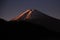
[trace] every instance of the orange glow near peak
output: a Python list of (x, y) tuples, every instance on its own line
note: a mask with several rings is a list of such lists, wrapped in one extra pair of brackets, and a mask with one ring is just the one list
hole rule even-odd
[(24, 12), (19, 14), (21, 15), (19, 15), (12, 19), (12, 20), (16, 20), (20, 19), (23, 15), (27, 13), (26, 19), (29, 19), (30, 15), (32, 11), (29, 9), (27, 10)]

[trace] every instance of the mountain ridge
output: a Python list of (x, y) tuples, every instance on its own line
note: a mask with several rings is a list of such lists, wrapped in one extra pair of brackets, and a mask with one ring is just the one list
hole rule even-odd
[[(30, 22), (34, 24), (38, 24), (38, 25), (44, 25), (47, 29), (54, 30), (54, 31), (59, 31), (60, 30), (60, 27), (59, 26), (60, 26), (60, 20), (58, 20), (58, 19), (51, 17), (35, 9), (30, 9), (28, 12), (25, 11), (25, 12), (21, 13), (22, 16), (20, 18), (17, 19), (12, 21), (18, 21), (19, 22), (20, 20), (27, 21), (27, 22)], [(29, 16), (28, 19), (26, 19), (27, 15)], [(25, 14), (27, 14), (25, 15)], [(29, 12), (30, 12), (30, 13)], [(23, 14), (23, 15), (22, 14)], [(29, 14), (29, 15), (28, 14)], [(21, 19), (22, 18), (22, 19)]]
[[(27, 10), (19, 14), (21, 14), (11, 19), (10, 21), (17, 20), (20, 19), (24, 14), (29, 14), (29, 12), (33, 13), (32, 12), (39, 12), (42, 13), (42, 15), (44, 15), (48, 17), (51, 17), (52, 19), (60, 21), (60, 20), (47, 15), (47, 14), (45, 14), (35, 9), (27, 9)], [(31, 11), (33, 11), (31, 12)], [(19, 17), (20, 17), (20, 18)], [(26, 18), (27, 18), (27, 17)]]
[[(23, 23), (21, 24), (26, 25), (24, 24), (25, 22), (27, 27), (28, 23), (30, 23), (34, 25), (34, 24), (37, 25), (41, 25), (45, 27), (43, 28), (47, 28), (46, 29), (58, 32), (60, 32), (60, 20), (54, 18), (44, 14), (44, 13), (41, 12), (35, 9), (31, 9), (33, 10), (29, 9), (30, 10), (25, 10), (27, 11), (21, 13), (21, 14), (9, 21), (5, 21), (5, 20), (3, 21), (7, 22), (6, 26), (7, 24), (11, 25), (16, 25), (17, 28), (18, 25), (17, 24), (19, 24), (20, 27), (20, 24), (19, 23)], [(3, 26), (3, 22), (2, 20), (2, 24)], [(0, 20), (0, 22), (1, 22), (1, 21)], [(4, 25), (5, 25), (5, 24), (4, 23)], [(32, 26), (32, 25), (31, 24), (31, 26)], [(16, 23), (16, 24), (15, 24), (15, 23)]]

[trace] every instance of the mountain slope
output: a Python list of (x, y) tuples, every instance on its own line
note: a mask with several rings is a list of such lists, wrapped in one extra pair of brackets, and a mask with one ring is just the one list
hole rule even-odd
[[(17, 21), (17, 20), (25, 20), (25, 16), (27, 18), (26, 16), (29, 16), (29, 14), (33, 11), (29, 9), (29, 10), (26, 10), (25, 12), (19, 14), (21, 14), (15, 17), (15, 18), (11, 19), (11, 21), (15, 21), (16, 20)], [(28, 14), (28, 15), (27, 15)]]
[(51, 30), (58, 32), (60, 32), (60, 20), (56, 19), (45, 14), (37, 10), (33, 9), (34, 10), (30, 9), (26, 11), (20, 14), (20, 15), (16, 17), (12, 20), (10, 21), (17, 21), (24, 20), (34, 24), (42, 25), (48, 29)]

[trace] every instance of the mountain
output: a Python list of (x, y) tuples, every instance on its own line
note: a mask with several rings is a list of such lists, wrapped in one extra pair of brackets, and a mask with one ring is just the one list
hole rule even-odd
[(29, 10), (24, 11), (26, 12), (20, 13), (21, 14), (11, 20), (12, 21), (20, 21), (21, 20), (29, 22), (34, 24), (41, 25), (42, 25), (49, 30), (54, 30), (52, 31), (60, 32), (60, 20), (57, 19), (47, 15), (37, 10), (33, 9), (27, 9)]
[[(29, 9), (24, 12), (20, 13), (21, 14), (9, 21), (6, 21), (2, 19), (0, 19), (0, 23), (2, 25), (0, 25), (2, 30), (3, 28), (5, 30), (6, 29), (10, 31), (13, 31), (14, 28), (14, 30), (17, 29), (17, 31), (19, 27), (20, 28), (19, 31), (21, 29), (26, 31), (29, 30), (31, 30), (32, 31), (35, 27), (36, 29), (36, 30), (41, 31), (43, 31), (41, 30), (49, 31), (50, 30), (51, 31), (60, 32), (60, 20), (57, 19), (47, 15), (37, 10), (33, 9)], [(40, 28), (43, 30), (38, 29), (40, 30), (37, 29)], [(26, 26), (26, 27), (25, 28), (25, 26)], [(28, 29), (28, 27), (29, 27), (29, 28)], [(26, 29), (27, 29), (27, 30), (26, 30)], [(35, 31), (35, 30), (34, 30), (34, 31)]]
[[(8, 32), (8, 34), (12, 32), (12, 33), (17, 33), (17, 32), (53, 32), (54, 31), (49, 30), (46, 28), (44, 26), (32, 23), (30, 21), (26, 21), (30, 19), (30, 13), (32, 12), (32, 10), (27, 10), (26, 12), (24, 12), (21, 14), (22, 16), (17, 16), (16, 19), (15, 18), (12, 20), (11, 21), (7, 21), (0, 18), (0, 30), (1, 32)], [(22, 15), (24, 13), (25, 14), (26, 13), (26, 15), (24, 16), (24, 15)], [(29, 14), (27, 15), (27, 13)], [(26, 16), (26, 18), (25, 17)], [(27, 12), (27, 13), (26, 13)], [(27, 16), (26, 15), (27, 15)], [(24, 17), (23, 16), (24, 16)], [(22, 18), (21, 17), (22, 17)], [(21, 19), (21, 20), (20, 20)], [(26, 19), (26, 20), (25, 20)]]
[[(17, 40), (20, 39), (21, 40), (23, 38), (25, 40), (25, 39), (33, 39), (34, 40), (34, 39), (40, 39), (40, 40), (44, 40), (44, 39), (48, 40), (49, 39), (50, 40), (50, 39), (56, 39), (56, 36), (51, 35), (49, 33), (54, 34), (50, 32), (60, 32), (60, 28), (59, 27), (60, 27), (60, 20), (54, 18), (46, 15), (45, 14), (37, 10), (31, 10), (31, 9), (27, 10), (11, 20), (9, 21), (5, 21), (6, 20), (0, 19), (0, 32), (3, 32), (3, 33), (1, 33), (0, 37), (1, 36), (1, 39), (7, 39), (8, 38), (8, 40), (16, 40), (17, 39)], [(28, 36), (25, 34), (24, 35), (26, 35), (26, 36), (21, 36), (22, 34), (20, 33), (25, 32), (25, 33), (28, 32), (31, 33), (31, 32), (36, 32), (34, 33), (35, 34), (35, 33), (39, 33), (38, 36), (35, 35), (35, 36), (31, 36), (32, 38), (30, 38), (30, 34)], [(5, 34), (5, 33), (7, 33)], [(47, 33), (45, 34), (45, 33)], [(35, 37), (33, 38), (33, 37)], [(39, 33), (40, 32), (40, 33)], [(43, 32), (43, 33), (42, 32)], [(21, 36), (21, 37), (20, 37)], [(26, 37), (26, 38), (25, 38)], [(38, 38), (37, 38), (38, 37)]]

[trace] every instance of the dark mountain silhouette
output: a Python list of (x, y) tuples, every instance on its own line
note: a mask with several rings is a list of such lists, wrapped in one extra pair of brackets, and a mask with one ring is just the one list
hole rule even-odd
[(60, 32), (60, 20), (57, 19), (49, 16), (37, 10), (33, 9), (28, 9), (30, 10), (27, 10), (16, 17), (11, 20), (12, 21), (20, 21), (21, 20), (29, 22), (34, 24), (41, 25), (42, 25), (49, 30), (56, 31), (56, 32)]
[[(26, 19), (25, 16), (23, 15), (21, 17), (19, 16), (17, 17), (18, 19), (15, 20), (11, 20), (11, 21), (5, 21), (6, 20), (0, 19), (0, 29), (2, 32), (52, 32), (51, 30), (48, 30), (47, 28), (40, 24), (39, 25), (29, 21), (31, 16), (29, 13), (31, 13), (32, 14), (32, 10), (27, 10), (27, 11), (23, 12), (26, 13)], [(27, 14), (29, 14), (27, 15)], [(33, 10), (34, 11), (34, 10)], [(23, 14), (23, 13), (22, 13)], [(24, 17), (23, 17), (24, 16)], [(22, 18), (21, 17), (22, 17)], [(21, 19), (21, 20), (20, 20)]]
[[(49, 33), (51, 33), (51, 32), (60, 32), (60, 20), (58, 20), (59, 19), (54, 18), (47, 15), (37, 10), (32, 10), (30, 9), (22, 13), (20, 15), (12, 19), (12, 20), (9, 21), (5, 21), (6, 20), (0, 19), (0, 32), (5, 32), (3, 33), (1, 38), (7, 38), (6, 36), (8, 35), (8, 40), (11, 40), (12, 39), (12, 40), (16, 40), (17, 39), (18, 40), (18, 39), (22, 39), (23, 38), (24, 40), (28, 38), (26, 38), (24, 39), (24, 37), (20, 38), (19, 36), (21, 36), (21, 34), (20, 33), (25, 32), (26, 33), (26, 32), (29, 32), (30, 33), (30, 32), (37, 32), (37, 33), (40, 32), (39, 34), (41, 35), (39, 36), (40, 38), (38, 38), (39, 39), (43, 40), (44, 38), (46, 38), (46, 40), (50, 39), (50, 36), (53, 36), (49, 34)], [(37, 39), (37, 38), (29, 38), (29, 39)], [(50, 32), (45, 34), (45, 32)], [(41, 32), (44, 32), (44, 33), (41, 33)], [(47, 38), (46, 35), (48, 35)], [(45, 37), (43, 37), (45, 35)], [(36, 35), (35, 37), (37, 37)], [(5, 34), (5, 33), (7, 33)], [(50, 36), (49, 36), (50, 35)], [(26, 37), (26, 36), (25, 36)], [(34, 36), (33, 37), (34, 37)], [(48, 37), (49, 37), (49, 38)], [(41, 38), (42, 38), (42, 39)], [(54, 39), (55, 39), (55, 38)]]
[[(6, 21), (2, 19), (0, 19), (0, 24), (1, 28), (0, 29), (4, 31), (8, 30), (8, 31), (12, 32), (10, 31), (14, 32), (18, 31), (17, 30), (23, 32), (24, 32), (29, 30), (30, 32), (34, 31), (38, 32), (36, 31), (47, 32), (52, 32), (52, 31), (56, 32), (60, 32), (60, 20), (57, 19), (49, 16), (37, 10), (34, 10), (30, 9), (22, 13), (18, 16), (9, 21)], [(20, 30), (18, 30), (18, 29), (19, 29)], [(21, 30), (22, 30), (23, 31), (21, 31)]]

